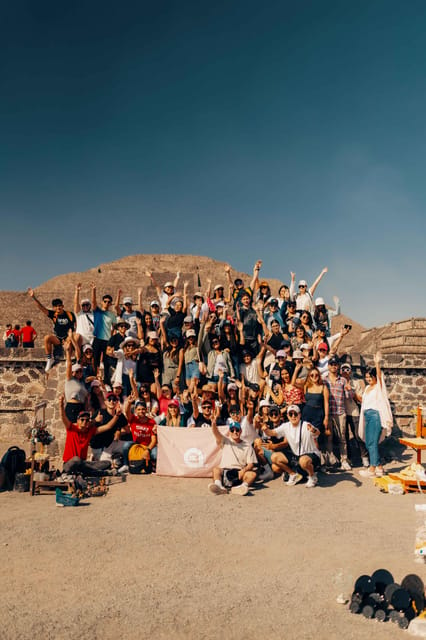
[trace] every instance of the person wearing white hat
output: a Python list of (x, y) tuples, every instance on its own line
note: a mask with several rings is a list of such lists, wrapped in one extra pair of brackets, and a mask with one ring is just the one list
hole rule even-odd
[(341, 313), (340, 306), (340, 302), (338, 296), (333, 296), (333, 300), (335, 304), (336, 309), (327, 308), (324, 298), (318, 296), (315, 300), (315, 305), (313, 317), (315, 327), (317, 328), (322, 326), (326, 328), (326, 334), (328, 338), (330, 335), (331, 321), (332, 317), (339, 315)]
[(121, 290), (119, 290), (116, 308), (117, 318), (127, 322), (130, 326), (126, 331), (126, 335), (134, 339), (139, 340), (143, 338), (143, 332), (142, 325), (143, 317), (140, 311), (133, 308), (133, 300), (131, 296), (125, 296), (123, 299), (123, 307), (120, 306), (120, 302)]
[(317, 447), (316, 440), (320, 434), (320, 431), (310, 423), (302, 421), (300, 409), (298, 405), (290, 405), (287, 409), (287, 413), (289, 421), (280, 425), (274, 429), (264, 428), (264, 432), (267, 436), (274, 437), (284, 437), (291, 452), (277, 452), (272, 454), (272, 461), (274, 465), (279, 467), (282, 471), (287, 473), (289, 477), (285, 484), (292, 487), (303, 479), (303, 474), (308, 476), (306, 485), (307, 489), (315, 487), (318, 481), (316, 471), (320, 465), (320, 460), (319, 451)]
[(178, 270), (175, 278), (174, 282), (168, 281), (164, 284), (162, 291), (158, 283), (155, 280), (153, 276), (152, 271), (146, 270), (145, 272), (146, 276), (150, 279), (151, 283), (155, 288), (157, 293), (158, 298), (161, 304), (161, 309), (165, 310), (167, 302), (169, 299), (169, 297), (174, 295), (180, 279), (180, 273)]
[(301, 311), (306, 310), (313, 314), (314, 308), (313, 296), (316, 289), (323, 276), (328, 272), (328, 268), (326, 266), (320, 273), (316, 279), (309, 288), (306, 280), (300, 280), (298, 284), (298, 294), (295, 290), (295, 273), (291, 271), (290, 297), (296, 300), (296, 309)]
[(65, 344), (66, 360), (66, 380), (64, 386), (65, 408), (65, 414), (71, 422), (75, 422), (79, 413), (89, 407), (89, 393), (83, 381), (83, 367), (78, 363), (72, 363), (71, 358), (71, 353), (72, 347), (70, 343)]
[(74, 313), (76, 317), (76, 327), (75, 332), (73, 335), (73, 342), (75, 346), (76, 356), (77, 362), (80, 358), (82, 345), (87, 344), (92, 344), (94, 336), (94, 321), (93, 312), (91, 309), (91, 300), (87, 298), (82, 299), (80, 304), (80, 299), (81, 283), (76, 284), (74, 296)]

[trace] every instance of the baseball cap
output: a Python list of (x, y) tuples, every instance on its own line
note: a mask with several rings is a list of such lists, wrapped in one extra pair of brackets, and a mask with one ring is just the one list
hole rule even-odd
[(188, 338), (192, 336), (192, 337), (196, 337), (196, 333), (194, 329), (189, 329), (185, 332), (185, 336)]
[(324, 350), (328, 351), (329, 349), (328, 344), (324, 342), (323, 342), (318, 345), (318, 350), (324, 349)]
[(190, 315), (189, 315), (185, 317), (184, 320), (185, 323), (192, 323), (193, 321), (193, 317)]
[(129, 296), (125, 297), (124, 296), (123, 303), (124, 304), (133, 304), (133, 301), (131, 297)]
[(311, 348), (309, 344), (305, 343), (303, 343), (300, 347), (301, 352), (303, 350), (310, 350), (310, 348)]
[(286, 352), (283, 350), (278, 350), (276, 353), (276, 358), (286, 358), (287, 356)]
[(300, 280), (298, 284), (298, 286), (307, 286), (307, 281), (305, 280)]
[(301, 413), (300, 407), (297, 405), (293, 404), (287, 407), (287, 413), (291, 412), (289, 411), (294, 411), (298, 413)]
[(135, 407), (140, 406), (146, 407), (146, 405), (145, 401), (141, 400), (137, 400), (134, 405)]
[(92, 379), (91, 385), (90, 383), (91, 388), (101, 386), (101, 384), (99, 380), (95, 379), (93, 381)]
[(352, 369), (351, 365), (347, 362), (346, 362), (341, 365), (341, 369), (342, 371), (344, 370), (351, 371)]
[(164, 284), (164, 288), (169, 287), (174, 287), (174, 286), (173, 282), (169, 281)]
[(150, 339), (158, 339), (158, 336), (156, 332), (155, 331), (151, 331), (147, 333), (147, 338)]
[(78, 418), (87, 417), (91, 418), (90, 417), (90, 412), (88, 411), (80, 411), (78, 415)]
[(138, 341), (138, 340), (128, 335), (120, 345), (121, 347), (126, 345), (129, 344), (133, 344), (137, 345)]
[(339, 360), (336, 356), (332, 356), (332, 358), (331, 356), (328, 362), (328, 364), (339, 364)]
[(232, 382), (230, 382), (227, 386), (227, 390), (238, 390), (238, 388), (236, 384)]
[(241, 424), (237, 421), (230, 421), (229, 426), (229, 430), (234, 429), (238, 431), (241, 431)]
[(216, 284), (218, 285), (215, 285), (214, 290), (215, 291), (219, 289), (224, 289), (224, 285), (220, 284)]
[(302, 359), (304, 358), (303, 354), (301, 350), (295, 350), (293, 353), (293, 359)]
[(151, 308), (153, 306), (160, 306), (160, 305), (159, 301), (155, 300), (154, 300), (153, 301), (152, 300), (150, 304)]
[(85, 344), (82, 349), (83, 353), (90, 349), (91, 350), (93, 351), (93, 348), (91, 344)]
[(269, 304), (272, 305), (278, 306), (278, 300), (275, 298), (270, 298), (269, 300)]
[(72, 372), (78, 372), (76, 371), (82, 370), (82, 366), (78, 363), (76, 363), (72, 365)]
[(91, 300), (87, 298), (86, 298), (81, 301), (81, 305), (89, 304), (89, 305), (91, 304)]
[(321, 297), (317, 297), (315, 300), (315, 306), (318, 306), (325, 305), (325, 302), (323, 298)]
[(179, 408), (180, 407), (179, 402), (177, 399), (172, 399), (168, 404), (168, 406), (174, 406)]

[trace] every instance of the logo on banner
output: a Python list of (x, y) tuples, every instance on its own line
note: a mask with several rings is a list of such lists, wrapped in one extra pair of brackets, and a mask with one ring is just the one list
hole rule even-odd
[(193, 447), (185, 451), (184, 456), (184, 461), (186, 465), (192, 468), (202, 468), (205, 464), (205, 458), (204, 453), (200, 449)]

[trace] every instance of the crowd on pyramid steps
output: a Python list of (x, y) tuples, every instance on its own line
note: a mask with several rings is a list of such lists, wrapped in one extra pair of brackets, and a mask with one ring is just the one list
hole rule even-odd
[(155, 472), (157, 452), (157, 427), (196, 428), (208, 427), (221, 450), (221, 463), (215, 468), (209, 490), (215, 494), (236, 493), (243, 496), (257, 483), (281, 477), (289, 487), (304, 481), (307, 488), (316, 487), (319, 472), (340, 471), (350, 474), (356, 464), (365, 478), (383, 475), (378, 442), (391, 432), (392, 417), (380, 364), (380, 353), (375, 354), (375, 367), (365, 371), (365, 380), (353, 372), (349, 361), (338, 356), (339, 348), (352, 326), (345, 324), (333, 335), (331, 331), (331, 318), (340, 314), (339, 298), (333, 298), (334, 309), (314, 293), (327, 272), (325, 267), (311, 285), (290, 273), (290, 285), (282, 285), (276, 294), (260, 275), (262, 261), (256, 261), (250, 283), (232, 278), (230, 266), (224, 268), (224, 284), (208, 282), (205, 290), (188, 295), (189, 282), (180, 283), (179, 271), (173, 282), (157, 283), (150, 271), (146, 272), (156, 290), (156, 299), (145, 301), (139, 288), (137, 301), (119, 291), (98, 293), (94, 281), (83, 295), (81, 282), (76, 284), (72, 310), (65, 308), (62, 299), (56, 298), (47, 309), (30, 287), (27, 292), (42, 313), (52, 321), (52, 332), (43, 337), (46, 354), (46, 376), (55, 365), (59, 351), (66, 354), (66, 377), (59, 407), (67, 434), (63, 459), (65, 474), (127, 473), (129, 469), (144, 473)]

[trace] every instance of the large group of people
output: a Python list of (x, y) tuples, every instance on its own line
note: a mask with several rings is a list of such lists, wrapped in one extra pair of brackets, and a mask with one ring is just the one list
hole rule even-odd
[[(249, 284), (238, 278), (232, 280), (230, 266), (224, 268), (224, 284), (208, 282), (205, 290), (189, 295), (189, 282), (180, 283), (180, 274), (160, 287), (149, 271), (145, 272), (158, 294), (154, 300), (143, 301), (141, 288), (135, 301), (119, 289), (113, 297), (108, 291), (99, 296), (94, 281), (86, 298), (81, 298), (81, 283), (76, 283), (73, 310), (67, 310), (60, 298), (53, 299), (51, 310), (43, 305), (30, 287), (28, 294), (43, 313), (52, 321), (52, 332), (44, 337), (47, 376), (63, 350), (67, 363), (61, 412), (67, 433), (63, 469), (68, 473), (104, 473), (112, 466), (120, 473), (127, 473), (136, 455), (139, 472), (155, 472), (158, 426), (195, 428), (209, 427), (222, 453), (220, 465), (214, 469), (210, 492), (246, 494), (255, 482), (265, 482), (281, 475), (289, 487), (305, 480), (307, 489), (317, 486), (319, 469), (350, 472), (359, 461), (362, 475), (369, 477), (383, 474), (377, 444), (393, 422), (380, 365), (380, 354), (375, 355), (375, 368), (366, 373), (367, 386), (353, 373), (349, 359), (338, 355), (339, 348), (352, 327), (343, 324), (338, 332), (332, 333), (331, 318), (340, 314), (339, 298), (334, 298), (334, 309), (314, 293), (328, 269), (324, 268), (311, 286), (291, 273), (289, 285), (282, 285), (275, 296), (267, 280), (260, 278), (261, 260), (255, 263)], [(352, 435), (356, 447), (348, 448), (348, 436)]]

